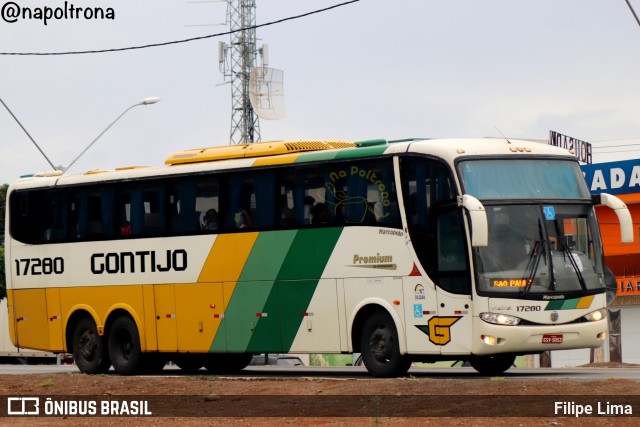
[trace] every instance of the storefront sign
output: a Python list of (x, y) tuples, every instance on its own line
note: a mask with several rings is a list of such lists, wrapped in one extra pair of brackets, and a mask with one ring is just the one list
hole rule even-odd
[(623, 161), (593, 164), (581, 166), (587, 184), (591, 193), (594, 194), (606, 193), (613, 194), (635, 193), (640, 192), (640, 159)]
[(624, 278), (616, 277), (617, 283), (616, 296), (640, 295), (640, 277)]

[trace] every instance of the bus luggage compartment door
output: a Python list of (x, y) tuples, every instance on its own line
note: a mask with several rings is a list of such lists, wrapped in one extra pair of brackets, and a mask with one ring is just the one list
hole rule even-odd
[(23, 290), (13, 290), (15, 322), (16, 326), (16, 347), (43, 350), (50, 350), (49, 329), (49, 323), (47, 317), (46, 289), (21, 289)]

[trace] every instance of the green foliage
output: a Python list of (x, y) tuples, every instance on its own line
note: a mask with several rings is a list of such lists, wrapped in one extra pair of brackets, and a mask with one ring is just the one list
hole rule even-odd
[(4, 252), (4, 248), (0, 246), (0, 300), (4, 299), (6, 295), (6, 280), (5, 273)]
[(8, 188), (8, 184), (0, 185), (0, 246), (4, 246), (5, 226), (5, 219), (6, 199), (6, 195)]
[(4, 184), (0, 186), (0, 301), (6, 297), (6, 279), (5, 274), (4, 251), (5, 222), (6, 195), (8, 187), (8, 184)]

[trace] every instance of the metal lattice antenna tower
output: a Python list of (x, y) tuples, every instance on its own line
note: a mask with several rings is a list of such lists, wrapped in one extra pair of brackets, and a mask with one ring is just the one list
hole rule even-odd
[[(230, 46), (221, 42), (219, 59), (223, 74), (230, 79), (232, 90), (232, 116), (231, 121), (230, 144), (239, 144), (260, 141), (259, 120), (252, 107), (249, 95), (249, 81), (252, 69), (256, 66), (258, 50), (256, 46), (256, 28), (248, 28), (256, 26), (256, 17), (255, 13), (256, 5), (256, 0), (228, 0), (228, 19), (231, 31), (246, 28), (247, 30), (232, 33), (230, 37)], [(227, 53), (230, 49), (230, 56), (229, 63), (227, 63)]]

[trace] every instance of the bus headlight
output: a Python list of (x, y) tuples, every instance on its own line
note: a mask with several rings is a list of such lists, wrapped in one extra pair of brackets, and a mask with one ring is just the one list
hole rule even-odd
[(513, 316), (504, 314), (492, 313), (480, 313), (480, 318), (484, 321), (490, 323), (499, 325), (514, 326), (519, 324), (521, 320), (520, 318)]
[(584, 320), (585, 319), (590, 322), (595, 321), (599, 321), (605, 319), (607, 315), (607, 310), (605, 309), (599, 309), (584, 316)]

